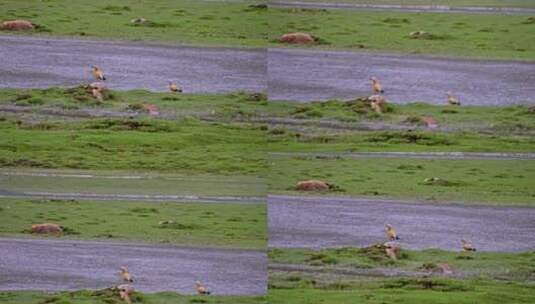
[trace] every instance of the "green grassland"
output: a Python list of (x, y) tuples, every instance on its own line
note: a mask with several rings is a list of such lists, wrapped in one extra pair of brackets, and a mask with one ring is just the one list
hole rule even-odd
[(285, 102), (268, 102), (265, 94), (241, 92), (225, 94), (188, 94), (156, 93), (143, 90), (119, 91), (110, 91), (105, 102), (96, 101), (83, 87), (64, 89), (55, 87), (47, 89), (0, 89), (0, 105), (11, 106), (30, 107), (35, 110), (63, 111), (67, 113), (85, 110), (98, 114), (98, 110), (110, 111), (125, 115), (135, 113), (146, 114), (142, 106), (146, 103), (154, 104), (166, 118), (194, 117), (220, 121), (241, 119), (278, 118), (294, 119), (306, 123), (329, 121), (337, 122), (341, 124), (376, 123), (396, 125), (415, 128), (423, 126), (422, 117), (434, 117), (441, 128), (456, 130), (461, 127), (465, 130), (482, 130), (488, 133), (535, 133), (535, 108), (526, 105), (504, 106), (468, 106), (456, 107), (445, 105), (433, 105), (420, 102), (405, 104), (388, 104), (385, 113), (380, 114), (373, 112), (363, 99), (344, 101), (333, 100), (322, 102), (297, 103), (289, 101)]
[[(155, 0), (148, 3), (132, 0), (123, 1), (115, 0), (97, 0), (93, 1), (75, 0), (20, 1), (9, 0), (0, 2), (0, 20), (27, 19), (41, 26), (32, 35), (61, 36), (96, 39), (114, 39), (204, 45), (247, 46), (260, 47), (266, 44), (267, 28), (267, 10), (251, 7), (256, 2), (217, 2), (186, 0), (169, 1), (165, 0)], [(134, 18), (145, 18), (147, 22), (139, 24), (130, 23)]]
[[(399, 278), (368, 281), (336, 282), (321, 288), (312, 288), (310, 283), (294, 282), (294, 285), (300, 285), (304, 287), (293, 287), (287, 286), (279, 287), (271, 286), (268, 297), (269, 303), (274, 304), (284, 303), (301, 304), (319, 303), (326, 304), (352, 304), (356, 303), (375, 304), (471, 304), (475, 303), (496, 304), (507, 303), (526, 304), (535, 302), (534, 284), (522, 283), (500, 282), (480, 280), (423, 279), (409, 279)], [(276, 284), (280, 280), (275, 279), (269, 284)], [(315, 279), (305, 279), (305, 281), (314, 281)], [(296, 280), (291, 277), (286, 280)]]
[[(535, 191), (532, 186), (532, 182), (535, 178), (535, 161), (531, 160), (439, 160), (368, 158), (357, 159), (336, 157), (281, 157), (275, 156), (270, 159), (270, 171), (268, 180), (270, 193), (300, 194), (293, 188), (298, 181), (312, 179), (324, 180), (338, 187), (338, 191), (318, 192), (312, 194), (359, 196), (402, 199), (415, 199), (436, 202), (478, 203), (506, 205), (532, 205), (535, 201)], [(425, 183), (424, 179), (438, 177), (440, 181)]]
[(445, 251), (436, 249), (431, 249), (419, 251), (403, 250), (400, 258), (396, 262), (386, 256), (382, 248), (374, 246), (363, 248), (345, 248), (316, 250), (310, 249), (270, 249), (269, 254), (270, 263), (277, 264), (287, 264), (317, 266), (328, 268), (333, 267), (347, 269), (367, 269), (380, 268), (388, 270), (394, 269), (425, 273), (435, 271), (438, 263), (447, 263), (452, 269), (456, 277), (509, 280), (521, 282), (531, 280), (535, 269), (535, 252), (509, 253), (477, 252), (473, 253)]
[[(157, 0), (149, 6), (137, 1), (76, 1), (57, 0), (53, 1), (19, 1), (11, 0), (0, 3), (0, 20), (29, 19), (41, 26), (30, 35), (63, 36), (94, 39), (112, 39), (182, 44), (253, 47), (282, 46), (277, 40), (280, 35), (294, 31), (308, 32), (320, 38), (315, 48), (379, 51), (450, 56), (535, 60), (535, 43), (525, 38), (535, 35), (535, 27), (527, 16), (423, 13), (379, 12), (366, 12), (346, 10), (325, 10), (266, 8), (249, 1), (223, 3), (186, 0), (170, 1)], [(420, 30), (432, 33), (425, 39), (411, 39), (407, 34)], [(134, 24), (129, 21), (135, 18), (146, 18), (146, 23)], [(505, 6), (517, 6), (520, 0), (501, 2)], [(480, 5), (483, 1), (474, 0), (465, 5)], [(448, 4), (457, 5), (463, 4), (452, 0)], [(524, 3), (519, 5), (529, 7), (533, 5)], [(492, 1), (489, 6), (495, 5), (498, 1)]]
[[(58, 237), (72, 239), (83, 239), (157, 243), (181, 245), (262, 249), (266, 243), (266, 204), (218, 204), (155, 202), (91, 201), (0, 199), (0, 235), (12, 237), (38, 237), (29, 233), (30, 224), (50, 222), (58, 224), (67, 228), (64, 235)], [(172, 222), (159, 224), (163, 220)]]
[(445, 5), (462, 7), (466, 6), (485, 7), (507, 7), (530, 8), (535, 8), (535, 2), (523, 0), (299, 0), (299, 2), (304, 2), (343, 3), (366, 4), (389, 5), (428, 5), (441, 6)]
[(21, 169), (20, 168), (10, 169), (4, 168), (0, 173), (0, 182), (3, 190), (15, 192), (36, 192), (65, 193), (67, 188), (69, 193), (111, 194), (112, 195), (172, 195), (219, 196), (260, 197), (265, 196), (266, 190), (265, 180), (253, 176), (225, 175), (199, 175), (170, 173), (164, 174), (134, 171), (108, 171), (74, 170)]
[[(321, 272), (299, 271), (270, 271), (268, 302), (273, 303), (374, 303), (437, 303), (504, 303), (531, 303), (535, 300), (533, 276), (535, 269), (535, 252), (515, 253), (467, 253), (451, 252), (433, 249), (420, 251), (403, 250), (400, 259), (393, 261), (385, 255), (383, 249), (373, 246), (365, 248), (346, 248), (315, 250), (309, 249), (273, 249), (268, 252), (271, 265), (286, 264), (321, 267)], [(381, 269), (386, 273), (395, 270), (414, 272), (414, 276), (387, 277), (363, 275), (349, 275), (341, 270), (361, 270)], [(448, 277), (435, 272), (438, 263), (448, 263), (454, 274)]]
[[(113, 304), (126, 303), (120, 299), (118, 293), (108, 289), (95, 291), (83, 290), (70, 292), (52, 293), (31, 292), (27, 291), (7, 292), (0, 292), (0, 302), (8, 304), (42, 304), (46, 303), (55, 304), (66, 304), (70, 303), (83, 304)], [(167, 292), (163, 293), (145, 294), (136, 292), (132, 298), (132, 303), (147, 304), (166, 304), (170, 303), (179, 304), (202, 303), (225, 304), (257, 304), (266, 303), (265, 297), (259, 296), (254, 297), (238, 296), (188, 296)]]
[[(535, 148), (533, 110), (525, 106), (501, 107), (451, 107), (416, 104), (406, 105), (391, 105), (387, 113), (379, 116), (357, 102), (353, 103), (332, 102), (301, 105), (288, 102), (268, 103), (261, 94), (237, 93), (223, 95), (152, 93), (144, 91), (111, 92), (103, 103), (95, 102), (82, 88), (66, 89), (51, 88), (43, 90), (22, 90), (6, 89), (0, 90), (0, 106), (27, 111), (21, 114), (3, 110), (0, 119), (0, 136), (5, 139), (0, 145), (0, 167), (114, 170), (131, 170), (169, 172), (200, 175), (206, 174), (221, 175), (259, 176), (267, 168), (266, 151), (299, 152), (322, 151), (429, 151), (492, 152), (532, 152)], [(322, 128), (314, 125), (294, 126), (273, 122), (274, 118), (284, 118), (307, 124), (325, 120), (356, 125), (360, 123), (391, 124), (395, 130), (373, 131)], [(442, 132), (424, 130), (419, 119), (430, 114), (451, 131)], [(161, 118), (151, 117), (141, 109), (145, 101), (157, 105), (161, 113)], [(117, 117), (91, 117), (103, 111), (123, 116)], [(83, 110), (89, 117), (76, 117)]]
[[(380, 12), (345, 10), (284, 9), (270, 9), (269, 46), (279, 46), (278, 37), (286, 32), (307, 32), (319, 38), (318, 42), (310, 47), (337, 49), (435, 55), (442, 56), (535, 60), (535, 41), (523, 38), (535, 36), (535, 26), (528, 15), (507, 15), (436, 13)], [(424, 31), (430, 33), (428, 37), (416, 39), (409, 37), (409, 32)]]
[(22, 123), (19, 119), (4, 118), (0, 120), (1, 137), (5, 139), (0, 146), (0, 166), (5, 167), (63, 168), (110, 170), (116, 169), (123, 170), (133, 169), (202, 174), (206, 173), (224, 175), (258, 175), (266, 166), (263, 151), (267, 140), (262, 136), (265, 132), (257, 126), (234, 124), (207, 123), (192, 119), (184, 119), (173, 121), (150, 119), (106, 118), (80, 121), (30, 122)]

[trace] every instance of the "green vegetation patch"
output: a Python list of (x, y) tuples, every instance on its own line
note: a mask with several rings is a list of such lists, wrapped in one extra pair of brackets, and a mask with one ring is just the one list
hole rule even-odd
[(305, 2), (342, 3), (365, 4), (388, 5), (412, 5), (435, 6), (453, 6), (462, 7), (466, 6), (485, 7), (505, 7), (528, 8), (535, 8), (535, 3), (523, 0), (302, 0), (299, 2)]
[(345, 248), (316, 250), (310, 249), (271, 249), (268, 253), (270, 263), (277, 264), (286, 264), (331, 267), (346, 269), (367, 269), (380, 268), (388, 270), (403, 270), (423, 273), (430, 272), (436, 276), (440, 275), (437, 263), (448, 263), (455, 277), (465, 277), (519, 281), (522, 282), (532, 280), (532, 275), (535, 270), (535, 252), (511, 253), (478, 252), (474, 253), (445, 251), (436, 249), (431, 249), (418, 251), (402, 249), (399, 259), (395, 261), (386, 256), (384, 249), (379, 246), (371, 246), (363, 248), (355, 248), (349, 247)]
[[(528, 283), (516, 283), (483, 281), (436, 279), (392, 279), (369, 282), (340, 282), (331, 284), (330, 289), (314, 289), (309, 287), (299, 288), (278, 288), (270, 290), (268, 298), (269, 304), (288, 303), (302, 304), (308, 303), (343, 304), (364, 303), (405, 304), (435, 303), (440, 304), (467, 304), (478, 303), (499, 304), (505, 301), (509, 303), (532, 303), (535, 299), (532, 291), (534, 286)], [(270, 283), (277, 284), (277, 280)]]
[(266, 204), (222, 204), (155, 202), (93, 201), (1, 199), (2, 208), (0, 212), (0, 235), (12, 237), (39, 237), (34, 234), (30, 234), (29, 230), (32, 224), (43, 223), (54, 223), (70, 229), (61, 236), (38, 236), (56, 238), (106, 240), (200, 246), (244, 248), (260, 249), (265, 247), (267, 237), (266, 232)]
[(29, 32), (18, 32), (15, 34), (49, 35), (99, 39), (111, 39), (207, 45), (214, 45), (260, 47), (266, 45), (267, 27), (267, 10), (250, 8), (255, 3), (223, 3), (204, 1), (183, 0), (173, 1), (159, 0), (151, 1), (150, 5), (133, 0), (122, 1), (116, 0), (96, 0), (91, 2), (79, 0), (37, 1), (30, 2), (11, 0), (0, 2), (0, 20), (26, 19), (40, 25), (40, 30)]
[(412, 199), (440, 202), (478, 203), (502, 205), (532, 205), (535, 200), (535, 192), (531, 184), (535, 177), (535, 160), (452, 160), (442, 159), (426, 160), (397, 158), (364, 158), (358, 159), (339, 157), (291, 157), (275, 156), (270, 159), (269, 192), (297, 194), (291, 188), (300, 180), (317, 179), (332, 183), (346, 190), (342, 195), (357, 196), (371, 196), (383, 198)]
[[(535, 27), (528, 23), (530, 15), (524, 15), (480, 14), (389, 12), (377, 12), (350, 10), (323, 10), (284, 8), (274, 8), (270, 10), (269, 42), (270, 46), (281, 46), (277, 38), (286, 32), (306, 32), (329, 42), (329, 44), (310, 44), (313, 48), (382, 51), (388, 52), (463, 57), (535, 60), (535, 42), (523, 38), (535, 35)], [(412, 39), (409, 34), (417, 31), (424, 31), (428, 33), (423, 39)]]
[[(288, 303), (302, 304), (309, 303), (341, 304), (366, 303), (403, 304), (445, 304), (454, 303), (467, 304), (478, 303), (499, 304), (505, 301), (509, 303), (532, 303), (535, 299), (533, 291), (534, 285), (529, 283), (498, 282), (482, 280), (423, 279), (408, 279), (404, 278), (363, 281), (346, 281), (336, 282), (317, 288), (309, 285), (318, 284), (313, 278), (304, 278), (305, 283), (292, 285), (285, 281), (286, 277), (270, 277), (270, 290), (268, 298), (269, 304)], [(294, 275), (290, 278), (295, 282), (298, 278)]]
[[(89, 290), (82, 290), (69, 292), (51, 293), (31, 292), (27, 291), (5, 292), (0, 292), (0, 302), (5, 303), (32, 304), (43, 304), (47, 303), (54, 304), (64, 304), (68, 303), (85, 304), (115, 304), (126, 303), (120, 299), (118, 293), (110, 289), (93, 291)], [(201, 303), (226, 304), (256, 304), (265, 303), (265, 297), (259, 296), (189, 296), (168, 292), (145, 294), (136, 291), (132, 298), (132, 303), (159, 304), (166, 304), (170, 303), (183, 304)]]

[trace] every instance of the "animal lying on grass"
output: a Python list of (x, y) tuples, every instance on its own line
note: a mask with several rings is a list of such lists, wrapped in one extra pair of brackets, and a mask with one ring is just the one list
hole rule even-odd
[(63, 227), (59, 225), (51, 223), (45, 223), (41, 224), (32, 224), (31, 227), (31, 233), (40, 234), (62, 234), (63, 232)]
[(295, 186), (294, 189), (298, 191), (315, 191), (319, 192), (328, 191), (344, 191), (339, 187), (333, 184), (318, 180), (307, 180), (303, 181), (299, 181)]
[(25, 20), (12, 20), (10, 21), (4, 21), (0, 26), (0, 30), (17, 31), (19, 31), (32, 30), (36, 28), (35, 24), (29, 21)]

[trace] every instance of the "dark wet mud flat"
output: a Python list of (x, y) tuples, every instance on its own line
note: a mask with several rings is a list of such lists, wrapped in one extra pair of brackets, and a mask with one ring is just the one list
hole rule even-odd
[(460, 239), (470, 239), (480, 251), (513, 252), (527, 251), (535, 249), (535, 208), (511, 208), (479, 206), (436, 205), (413, 202), (404, 202), (388, 200), (377, 200), (350, 198), (322, 197), (268, 196), (268, 206), (269, 248), (321, 248), (350, 246), (355, 247), (364, 247), (386, 241), (384, 230), (385, 223), (389, 223), (397, 229), (402, 247), (409, 249), (420, 249), (435, 248), (456, 251), (460, 250)]
[(267, 262), (265, 253), (261, 251), (224, 249), (197, 248), (96, 242), (47, 240), (29, 240), (0, 238), (0, 290), (36, 290), (51, 291), (85, 289), (100, 289), (121, 283), (118, 274), (119, 266), (127, 266), (134, 277), (133, 286), (138, 290), (144, 292), (170, 291), (187, 294), (195, 294), (195, 281), (200, 280), (210, 287), (215, 295), (257, 295), (266, 293), (266, 284)]
[(446, 93), (450, 90), (460, 97), (461, 103), (468, 105), (494, 105), (535, 104), (535, 80), (535, 63), (525, 62), (434, 58), (409, 55), (398, 55), (332, 51), (319, 51), (270, 48), (268, 52), (268, 95), (271, 100), (297, 101), (302, 102), (335, 99), (351, 99), (371, 95), (370, 77), (375, 76), (381, 80), (387, 100), (398, 103), (406, 103), (420, 101), (436, 104), (446, 104)]
[(251, 91), (262, 91), (266, 89), (265, 72), (265, 50), (220, 48), (204, 48), (181, 46), (152, 45), (137, 43), (47, 38), (0, 36), (0, 57), (10, 59), (0, 61), (0, 72), (2, 76), (0, 87), (23, 88), (45, 88), (53, 86), (69, 87), (92, 82), (91, 66), (96, 65), (103, 69), (107, 78), (106, 85), (111, 89), (125, 90), (144, 89), (155, 91), (167, 91), (168, 80), (173, 80), (182, 86), (185, 92), (191, 93), (206, 92), (231, 92), (240, 90)]

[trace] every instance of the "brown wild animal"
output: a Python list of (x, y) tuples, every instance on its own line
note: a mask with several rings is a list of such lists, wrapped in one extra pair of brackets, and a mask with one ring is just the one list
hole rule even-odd
[(31, 233), (42, 234), (60, 234), (63, 232), (63, 228), (60, 226), (56, 224), (48, 223), (44, 223), (42, 224), (35, 224), (31, 225)]
[(329, 184), (325, 182), (318, 180), (308, 180), (304, 181), (301, 181), (296, 184), (295, 189), (299, 191), (328, 191), (330, 188)]
[(182, 88), (181, 88), (175, 83), (171, 81), (169, 81), (168, 88), (171, 92), (182, 92)]
[(0, 26), (0, 30), (20, 31), (23, 30), (32, 30), (36, 27), (35, 26), (32, 22), (25, 20), (13, 20), (9, 21), (4, 21)]
[(385, 232), (386, 230), (387, 237), (390, 241), (399, 240), (399, 238), (396, 231), (391, 225), (387, 224), (385, 224)]
[(105, 81), (106, 79), (103, 72), (99, 67), (93, 66), (92, 69), (92, 73), (94, 77), (97, 81)]
[(117, 288), (119, 291), (120, 298), (127, 303), (130, 304), (132, 303), (131, 298), (132, 293), (133, 295), (134, 289), (134, 288), (129, 285), (125, 284), (123, 285), (119, 285)]
[(127, 268), (128, 267), (123, 266), (121, 267), (120, 268), (120, 276), (123, 281), (132, 283), (133, 281), (133, 279)]
[(200, 281), (196, 281), (196, 290), (198, 294), (203, 295), (210, 295), (211, 293)]
[(294, 44), (307, 44), (315, 42), (315, 40), (313, 36), (309, 34), (296, 32), (297, 33), (289, 33), (282, 35), (279, 39), (280, 42)]
[(476, 250), (476, 249), (471, 242), (463, 239), (462, 238), (461, 242), (463, 250), (464, 251), (471, 251), (475, 252)]
[(453, 105), (455, 105), (460, 106), (461, 104), (459, 98), (455, 97), (451, 92), (448, 92), (447, 95), (447, 100), (448, 104)]
[(372, 82), (372, 89), (373, 93), (377, 94), (381, 93), (382, 95), (384, 92), (384, 91), (381, 84), (377, 78), (375, 77), (371, 77), (370, 79)]
[(370, 102), (370, 106), (375, 112), (380, 114), (383, 113), (384, 110), (386, 105), (386, 101), (384, 97), (381, 95), (373, 95), (369, 97), (368, 100)]
[(401, 247), (394, 243), (388, 242), (384, 244), (385, 250), (385, 254), (390, 258), (395, 261), (396, 260), (400, 257), (401, 253)]

